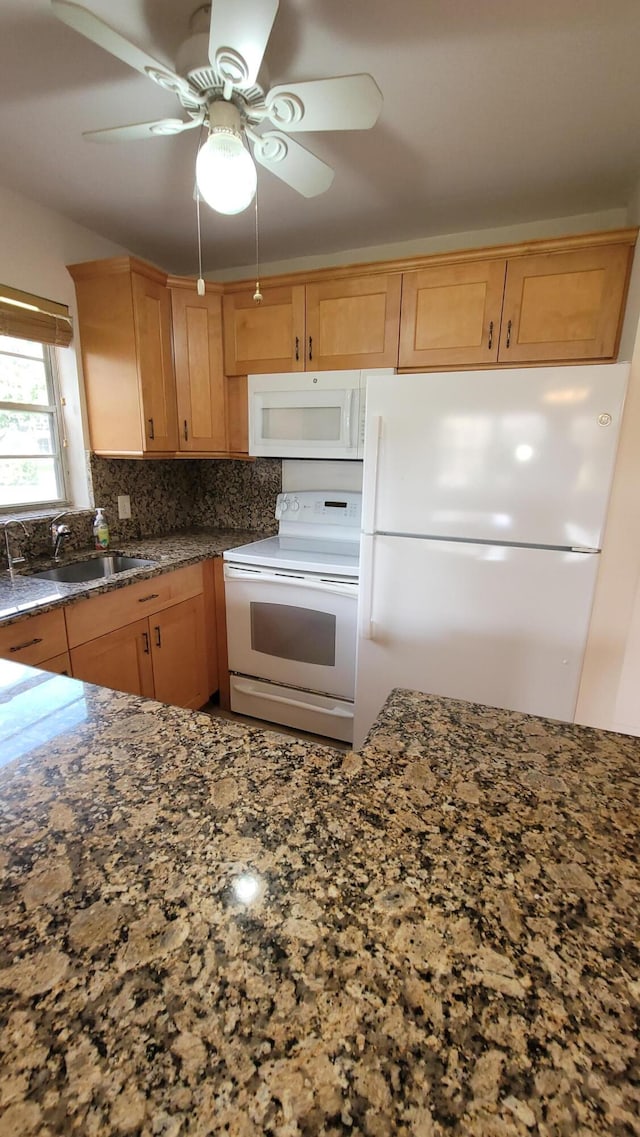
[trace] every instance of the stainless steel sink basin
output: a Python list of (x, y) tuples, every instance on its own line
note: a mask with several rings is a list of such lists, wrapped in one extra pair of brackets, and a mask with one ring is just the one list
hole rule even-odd
[(95, 557), (31, 574), (36, 578), (66, 583), (81, 583), (108, 577), (135, 568), (150, 567), (158, 563), (150, 560), (119, 555), (101, 555)]

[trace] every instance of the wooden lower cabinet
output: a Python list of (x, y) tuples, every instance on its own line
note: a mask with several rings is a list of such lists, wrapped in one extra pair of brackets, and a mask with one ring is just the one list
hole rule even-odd
[(215, 609), (212, 601), (213, 583), (211, 562), (204, 562), (83, 601), (69, 607), (66, 616), (72, 669), (74, 678), (128, 693), (156, 699), (169, 704), (195, 709), (204, 705), (217, 685), (217, 668), (210, 665), (215, 656)]
[(89, 641), (71, 650), (71, 663), (74, 678), (131, 694), (154, 698), (154, 681), (151, 654), (149, 620), (144, 618)]
[(201, 594), (147, 618), (143, 618), (72, 649), (71, 660), (74, 678), (109, 688), (156, 699), (169, 704), (195, 709), (204, 705), (209, 698), (205, 641), (204, 599)]

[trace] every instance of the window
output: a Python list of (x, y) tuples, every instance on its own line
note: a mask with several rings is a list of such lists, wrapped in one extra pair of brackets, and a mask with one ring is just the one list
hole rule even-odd
[(53, 345), (70, 343), (71, 329), (66, 307), (0, 285), (0, 513), (38, 507), (57, 506), (66, 502), (67, 496), (61, 450), (61, 418), (55, 358)]
[(60, 450), (59, 408), (52, 350), (48, 345), (0, 335), (0, 511), (59, 504), (66, 501), (65, 483)]

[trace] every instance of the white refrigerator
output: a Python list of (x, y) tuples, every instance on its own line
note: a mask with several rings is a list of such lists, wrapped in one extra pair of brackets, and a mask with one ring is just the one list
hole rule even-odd
[(568, 721), (573, 721), (629, 368), (628, 363), (401, 375), (369, 378), (367, 392), (354, 746), (359, 747), (392, 687), (402, 687)]

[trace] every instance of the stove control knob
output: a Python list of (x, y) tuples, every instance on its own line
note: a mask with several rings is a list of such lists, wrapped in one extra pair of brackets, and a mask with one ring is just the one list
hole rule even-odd
[(280, 510), (282, 514), (287, 511), (289, 507), (289, 502), (286, 497), (283, 497), (280, 504)]
[(292, 502), (290, 503), (290, 507), (293, 512), (297, 512), (300, 508), (300, 504), (297, 498), (294, 498)]

